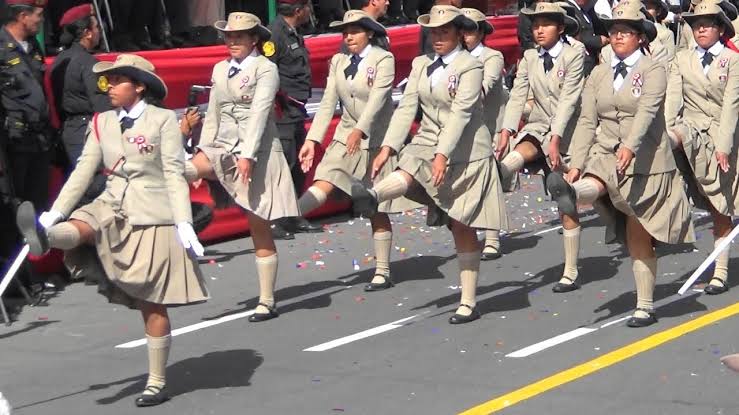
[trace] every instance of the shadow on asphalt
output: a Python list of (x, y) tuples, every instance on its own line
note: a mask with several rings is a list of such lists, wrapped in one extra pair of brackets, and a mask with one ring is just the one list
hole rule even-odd
[(50, 320), (52, 321), (46, 320), (48, 321), (36, 321), (28, 323), (24, 328), (6, 333), (0, 335), (0, 340), (2, 340), (23, 333), (55, 323), (59, 323), (59, 320)]

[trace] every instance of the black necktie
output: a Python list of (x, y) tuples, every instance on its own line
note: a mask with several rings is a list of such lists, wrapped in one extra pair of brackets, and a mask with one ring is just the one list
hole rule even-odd
[(236, 67), (232, 67), (234, 66), (230, 67), (228, 73), (228, 77), (229, 79), (233, 77), (241, 71), (241, 69)]
[(626, 78), (628, 74), (627, 67), (622, 60), (616, 65), (614, 75), (614, 80), (619, 76), (617, 75), (621, 75), (623, 79), (627, 79)]
[(132, 127), (135, 121), (135, 119), (127, 116), (120, 120), (121, 130), (122, 132)]
[(356, 55), (352, 55), (350, 64), (345, 68), (344, 72), (346, 79), (353, 79), (358, 71), (358, 68), (359, 62), (363, 59)]
[(553, 60), (551, 55), (547, 52), (545, 52), (542, 56), (543, 60), (543, 64), (545, 72), (546, 73), (548, 73), (553, 67)]
[(430, 77), (435, 70), (440, 67), (444, 68), (447, 66), (439, 56), (432, 64), (427, 67), (427, 76)]
[(706, 51), (703, 56), (702, 59), (702, 64), (704, 68), (708, 67), (712, 62), (714, 58), (714, 57), (710, 52)]

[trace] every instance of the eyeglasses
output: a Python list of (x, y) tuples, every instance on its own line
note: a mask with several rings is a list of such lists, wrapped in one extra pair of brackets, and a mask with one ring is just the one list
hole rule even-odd
[(628, 38), (639, 35), (638, 34), (638, 32), (630, 30), (613, 30), (609, 31), (609, 36), (612, 37), (619, 37)]

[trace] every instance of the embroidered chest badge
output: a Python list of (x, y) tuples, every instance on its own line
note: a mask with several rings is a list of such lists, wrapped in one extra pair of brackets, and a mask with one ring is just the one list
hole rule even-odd
[(129, 137), (128, 140), (129, 143), (136, 145), (140, 153), (145, 154), (150, 154), (153, 150), (153, 145), (149, 144), (144, 136), (140, 135), (135, 137)]
[(453, 99), (456, 95), (458, 84), (458, 77), (455, 75), (451, 75), (448, 79), (448, 86), (447, 86), (449, 93)]
[(249, 76), (245, 76), (241, 81), (240, 89), (244, 89), (249, 82), (250, 78)]
[(632, 85), (631, 92), (633, 97), (638, 98), (640, 97), (642, 93), (643, 79), (641, 73), (636, 73), (632, 78)]
[(718, 78), (720, 83), (723, 84), (725, 84), (727, 81), (728, 77), (727, 73), (721, 73)]
[(721, 68), (725, 68), (727, 65), (729, 61), (729, 59), (727, 58), (723, 58), (719, 61), (719, 65)]
[(557, 77), (560, 78), (564, 78), (564, 77), (566, 73), (563, 69), (561, 69), (557, 71)]
[(369, 87), (372, 87), (376, 76), (376, 72), (374, 67), (368, 67), (366, 73), (367, 83)]

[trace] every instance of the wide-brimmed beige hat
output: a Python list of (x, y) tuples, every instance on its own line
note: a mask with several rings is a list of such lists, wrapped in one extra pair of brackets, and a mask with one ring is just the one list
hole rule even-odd
[(612, 17), (601, 16), (600, 18), (606, 30), (610, 30), (614, 24), (625, 24), (638, 30), (646, 35), (649, 42), (653, 41), (657, 36), (657, 30), (655, 24), (648, 19), (645, 14), (641, 11), (643, 6), (641, 1), (633, 0), (624, 0), (614, 7), (612, 13)]
[(168, 91), (165, 83), (155, 72), (155, 68), (153, 64), (141, 56), (130, 54), (120, 54), (114, 62), (105, 61), (96, 63), (93, 67), (93, 72), (100, 74), (119, 74), (145, 84), (154, 96), (162, 100), (166, 98)]
[[(663, 0), (649, 0), (652, 1), (656, 4), (658, 8), (657, 10), (658, 14), (656, 17), (657, 21), (661, 22), (662, 21), (668, 16), (669, 12), (669, 5)], [(647, 0), (642, 0), (645, 7), (646, 7)]]
[(271, 36), (271, 31), (261, 24), (261, 20), (256, 16), (252, 14), (243, 12), (233, 12), (228, 15), (228, 20), (219, 20), (214, 23), (214, 27), (221, 32), (234, 32), (241, 31), (256, 30), (261, 40), (264, 41), (269, 40)]
[(387, 34), (385, 27), (378, 22), (365, 12), (361, 10), (350, 10), (345, 13), (342, 21), (333, 21), (328, 25), (332, 28), (342, 29), (346, 26), (351, 25), (356, 25), (382, 36), (386, 36)]
[(535, 9), (525, 8), (521, 9), (520, 13), (529, 20), (532, 21), (537, 17), (546, 17), (563, 23), (565, 27), (565, 34), (573, 36), (577, 34), (579, 30), (579, 25), (578, 21), (567, 14), (566, 10), (557, 4), (545, 2), (538, 2)]
[(731, 21), (724, 11), (719, 5), (709, 1), (704, 0), (704, 1), (697, 5), (692, 13), (684, 13), (683, 16), (684, 20), (692, 27), (697, 20), (702, 17), (706, 17), (713, 18), (717, 21), (722, 23), (724, 27), (724, 36), (728, 38), (733, 38), (735, 34), (735, 30)]
[(739, 11), (736, 6), (727, 0), (691, 0), (691, 5), (694, 7), (703, 2), (708, 2), (716, 4), (720, 7), (731, 21), (733, 21), (739, 17)]
[(488, 22), (487, 17), (484, 13), (477, 9), (473, 8), (462, 8), (461, 11), (464, 16), (473, 21), (477, 23), (479, 29), (483, 31), (485, 35), (490, 34), (494, 32), (494, 27)]
[(417, 19), (418, 24), (424, 27), (432, 28), (439, 27), (452, 23), (459, 28), (466, 30), (477, 30), (478, 27), (476, 22), (464, 16), (459, 8), (453, 6), (443, 5), (432, 6), (430, 13), (419, 16)]

